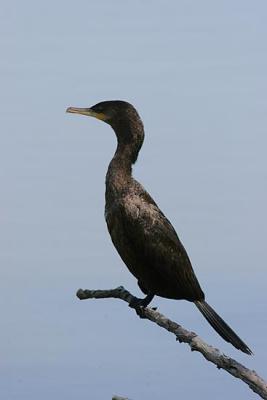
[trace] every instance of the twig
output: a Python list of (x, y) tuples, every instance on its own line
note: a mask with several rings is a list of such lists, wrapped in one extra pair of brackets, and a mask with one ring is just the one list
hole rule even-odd
[[(247, 368), (233, 359), (223, 354), (217, 349), (207, 344), (196, 334), (185, 329), (181, 326), (167, 318), (162, 314), (155, 310), (147, 307), (142, 309), (142, 317), (151, 321), (175, 335), (177, 340), (188, 344), (192, 351), (198, 351), (209, 361), (216, 365), (218, 369), (223, 369), (236, 378), (240, 379), (244, 382), (256, 393), (262, 398), (267, 400), (267, 383), (253, 370)], [(77, 292), (77, 297), (81, 300), (89, 299), (112, 298), (117, 298), (125, 301), (129, 304), (136, 298), (122, 286), (121, 286), (117, 288), (109, 290), (85, 290), (79, 289)]]

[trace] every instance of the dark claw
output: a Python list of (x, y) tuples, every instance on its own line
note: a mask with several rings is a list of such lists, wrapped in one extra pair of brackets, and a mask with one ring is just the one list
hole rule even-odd
[(136, 297), (134, 297), (129, 304), (129, 307), (134, 308), (136, 312), (137, 315), (141, 318), (145, 318), (144, 313), (144, 309), (145, 309), (143, 300), (145, 299), (140, 299)]
[[(133, 297), (129, 304), (130, 307), (135, 309), (135, 310), (137, 314), (140, 318), (145, 318), (144, 311), (145, 309), (154, 297), (153, 295), (149, 294), (144, 299), (140, 299), (136, 297)], [(153, 308), (154, 310), (157, 308)]]
[(145, 313), (145, 308), (143, 307), (138, 307), (136, 308), (135, 309), (136, 313), (141, 319), (145, 319), (146, 318)]
[(136, 297), (132, 297), (134, 298), (130, 301), (129, 305), (131, 308), (135, 308), (135, 309), (147, 306), (144, 304), (144, 300), (146, 299), (140, 299)]
[(145, 298), (141, 299), (134, 297), (131, 301), (129, 305), (134, 308), (139, 307), (144, 307), (144, 308), (148, 306), (152, 300), (155, 294), (149, 293)]

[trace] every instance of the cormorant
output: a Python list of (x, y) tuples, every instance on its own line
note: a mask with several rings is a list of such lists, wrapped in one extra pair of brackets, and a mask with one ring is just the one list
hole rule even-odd
[(151, 301), (155, 295), (172, 299), (183, 299), (193, 302), (219, 335), (238, 349), (248, 354), (252, 354), (250, 349), (210, 306), (205, 300), (205, 296), (197, 279), (186, 251), (171, 224), (145, 189), (132, 176), (132, 166), (136, 161), (144, 139), (144, 130), (142, 121), (136, 109), (127, 101), (103, 101), (90, 108), (82, 108), (68, 107), (67, 112), (81, 114), (94, 117), (105, 122), (111, 126), (115, 132), (117, 139), (117, 149), (109, 165), (106, 176), (105, 209), (105, 216), (111, 239), (121, 258), (133, 275), (137, 278), (139, 286), (146, 296), (144, 299), (136, 299), (136, 306), (146, 307)]

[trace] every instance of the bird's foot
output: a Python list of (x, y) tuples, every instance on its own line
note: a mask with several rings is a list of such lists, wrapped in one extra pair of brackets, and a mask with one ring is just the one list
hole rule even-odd
[(137, 308), (144, 307), (147, 305), (143, 303), (145, 299), (141, 299), (133, 296), (133, 297), (130, 302), (129, 305), (132, 308)]
[[(133, 297), (129, 304), (130, 307), (135, 309), (135, 310), (137, 314), (140, 318), (145, 318), (144, 311), (145, 309), (151, 301), (154, 296), (150, 294), (143, 299), (142, 299), (135, 297)], [(156, 310), (156, 308), (153, 308), (153, 310)]]
[(144, 304), (144, 300), (146, 299), (140, 299), (136, 297), (133, 297), (130, 302), (129, 305), (129, 307), (134, 308), (137, 314), (140, 318), (145, 318), (144, 314), (144, 310), (146, 306), (146, 304)]

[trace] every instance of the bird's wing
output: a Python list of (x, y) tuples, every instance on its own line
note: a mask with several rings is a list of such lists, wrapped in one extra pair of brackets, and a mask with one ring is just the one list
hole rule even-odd
[[(127, 258), (128, 255), (126, 247), (130, 248), (135, 257), (134, 262), (138, 265), (134, 265), (134, 269), (140, 265), (144, 268), (149, 269), (153, 277), (156, 276), (163, 281), (158, 283), (161, 286), (169, 286), (165, 289), (171, 291), (169, 296), (166, 293), (165, 297), (172, 297), (172, 291), (179, 292), (177, 296), (181, 295), (181, 298), (187, 298), (204, 297), (193, 270), (188, 256), (173, 227), (170, 222), (164, 215), (147, 192), (143, 191), (142, 193), (126, 195), (119, 203), (121, 231), (118, 235), (123, 235), (124, 242), (123, 246), (118, 245), (113, 241), (121, 256), (128, 266), (131, 262), (131, 255)], [(110, 232), (112, 237), (111, 227)], [(138, 273), (141, 275), (142, 271)], [(124, 254), (125, 250), (127, 254)]]

